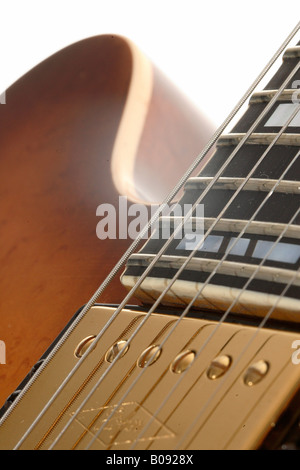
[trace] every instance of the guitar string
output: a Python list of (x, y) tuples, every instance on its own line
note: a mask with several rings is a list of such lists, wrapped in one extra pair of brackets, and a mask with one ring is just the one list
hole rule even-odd
[[(87, 402), (90, 397), (97, 389), (102, 382), (109, 371), (112, 367), (114, 363), (113, 363), (100, 378), (99, 380), (88, 395), (83, 401), (67, 424), (63, 429), (58, 435), (52, 444), (49, 449), (50, 450), (55, 446), (82, 409)], [(265, 157), (269, 150), (273, 147), (289, 124), (294, 118), (297, 113), (298, 115), (299, 109), (297, 109), (277, 136), (274, 134), (276, 138), (266, 151), (252, 170), (243, 185), (239, 189), (241, 190), (255, 170), (259, 164)], [(160, 302), (164, 295), (166, 290), (170, 289), (169, 285), (152, 307), (149, 311), (147, 315), (151, 314), (155, 310), (157, 306)], [(191, 259), (197, 250), (197, 246), (196, 248), (191, 254), (186, 263), (184, 263), (180, 269), (174, 277), (172, 281), (175, 282), (176, 279), (182, 271), (188, 262), (189, 258)], [(147, 319), (147, 318), (143, 321), (136, 330), (134, 334), (129, 338), (127, 344), (130, 344), (134, 337), (142, 327)], [(229, 204), (234, 198), (233, 196), (223, 211), (224, 213), (227, 208)], [(120, 351), (119, 356), (120, 357), (125, 347)], [(199, 246), (202, 242), (202, 239), (198, 244)], [(238, 190), (234, 195), (236, 197)], [(222, 212), (219, 216), (219, 219), (222, 215)], [(115, 413), (117, 409), (115, 409), (113, 413)], [(115, 360), (115, 362), (118, 358), (118, 355)], [(207, 231), (206, 236), (209, 235)], [(212, 230), (213, 226), (210, 229)]]
[[(221, 389), (224, 383), (234, 371), (244, 355), (247, 351), (267, 322), (276, 308), (282, 297), (284, 297), (289, 288), (291, 287), (298, 276), (300, 271), (299, 267), (295, 272), (294, 276), (292, 277), (276, 300), (274, 304), (270, 309), (268, 313), (257, 328), (256, 331), (250, 340), (246, 345), (231, 368), (230, 370), (230, 374), (224, 376), (221, 380), (217, 388), (210, 397), (205, 405), (197, 415), (193, 422), (186, 431), (178, 443), (175, 450), (179, 449), (181, 445), (200, 419), (203, 414), (216, 395)], [(194, 439), (197, 434), (198, 434), (201, 427), (195, 433), (193, 437), (186, 446), (186, 449)], [(299, 213), (300, 209), (296, 212)]]
[[(274, 243), (263, 259), (247, 281), (238, 295), (227, 309), (199, 350), (195, 359), (199, 356), (221, 327), (228, 317), (230, 313), (237, 303), (245, 290), (258, 273), (260, 268), (268, 258), (273, 250), (284, 236), (287, 230), (284, 230)], [(232, 249), (245, 232), (250, 224), (256, 217), (267, 200), (274, 192), (286, 174), (299, 157), (300, 155), (300, 150), (288, 166), (287, 168), (273, 188), (268, 194), (253, 215), (247, 224), (235, 240), (230, 249)], [(183, 379), (183, 375), (175, 385), (151, 417), (151, 419), (137, 437), (136, 442), (142, 437), (154, 420), (167, 403)], [(211, 274), (198, 291), (185, 309), (180, 318), (185, 318), (208, 283), (213, 276)], [(159, 346), (162, 348), (169, 338), (172, 332), (179, 323), (179, 318), (176, 323)], [(216, 272), (229, 253), (225, 253), (216, 268)], [(295, 217), (294, 215), (290, 222), (295, 218)], [(131, 447), (130, 450), (134, 448), (135, 447)]]
[[(245, 284), (242, 289), (223, 315), (222, 317), (211, 333), (205, 341), (197, 353), (193, 362), (190, 367), (194, 366), (195, 362), (216, 333), (220, 328), (230, 313), (232, 309), (238, 302), (245, 290), (258, 273), (260, 268), (261, 268), (276, 246), (284, 236), (288, 228), (293, 221), (298, 215), (300, 212), (299, 208), (292, 218), (289, 224), (269, 250), (263, 259), (252, 274)], [(147, 430), (151, 424), (151, 423), (158, 415), (163, 408), (167, 403), (180, 384), (184, 379), (185, 375), (189, 369), (186, 369), (181, 375), (180, 379), (178, 381), (173, 387), (159, 407), (151, 417), (151, 420), (147, 424), (146, 428), (143, 429), (138, 437), (137, 437), (135, 442), (137, 442)], [(200, 294), (200, 289), (185, 310), (189, 310), (193, 305), (195, 301)], [(282, 294), (278, 298), (278, 302), (282, 296)], [(300, 156), (300, 150), (299, 152), (297, 156)], [(130, 450), (134, 448), (135, 447), (131, 447)], [(163, 347), (163, 344), (160, 345)]]
[[(261, 267), (270, 255), (273, 250), (280, 241), (286, 232), (289, 226), (288, 225), (274, 243), (271, 248), (246, 283), (240, 293), (235, 299), (220, 320), (217, 325), (203, 345), (198, 353), (200, 354), (224, 322), (232, 309), (237, 303), (242, 294), (259, 271)], [(194, 304), (196, 300), (209, 282), (216, 273), (226, 258), (229, 253), (226, 252), (213, 271), (206, 280), (197, 293), (174, 324), (158, 348), (161, 350), (167, 341), (181, 322), (186, 316)], [(284, 172), (262, 202), (251, 218), (247, 223), (230, 248), (232, 249), (245, 232), (251, 223), (274, 192), (284, 177), (300, 155), (300, 150), (292, 160)], [(136, 378), (130, 387), (115, 406), (113, 411), (105, 421), (101, 427), (94, 436), (87, 449), (93, 444), (105, 427), (113, 417), (131, 391), (151, 364), (151, 360)], [(137, 438), (137, 441), (144, 434), (163, 407), (179, 385), (183, 379), (181, 378), (173, 389), (156, 412), (152, 415), (150, 420)], [(296, 114), (298, 113), (300, 108), (298, 108)], [(295, 216), (291, 219), (294, 220)], [(295, 117), (294, 115), (291, 120)]]
[[(222, 133), (229, 123), (239, 111), (255, 87), (253, 85), (245, 95), (219, 128), (217, 130), (194, 162), (165, 200), (159, 207), (148, 223), (133, 242), (99, 287), (91, 298), (56, 345), (49, 354), (37, 371), (0, 420), (0, 426), (6, 421), (15, 408), (49, 364), (87, 313), (95, 304), (101, 295), (117, 274), (124, 265), (129, 257), (134, 252), (150, 229), (156, 222), (163, 211), (173, 200), (184, 184), (212, 148)], [(81, 358), (75, 366), (66, 377), (60, 386), (24, 435), (17, 445), (15, 449), (19, 448), (32, 430), (40, 420), (45, 412), (49, 409), (59, 394), (71, 379), (96, 345), (105, 332), (115, 319), (119, 312), (115, 312), (111, 319), (99, 333), (95, 341)], [(271, 63), (269, 68), (266, 67), (266, 74), (271, 67)], [(280, 54), (276, 55), (276, 59), (274, 55), (275, 62)]]
[[(113, 417), (126, 398), (145, 372), (147, 368), (151, 365), (151, 361), (140, 373), (131, 385), (130, 387), (114, 407), (113, 413), (107, 418), (102, 426), (94, 436), (87, 448), (88, 449), (99, 436), (102, 431)], [(182, 314), (175, 323), (172, 328), (159, 346), (161, 350), (183, 318), (185, 318), (190, 309), (205, 287), (209, 280), (207, 279), (204, 284), (191, 301)], [(182, 376), (153, 415), (151, 413), (151, 418), (145, 427), (136, 439), (136, 442), (138, 442), (162, 409), (164, 407), (183, 379)], [(238, 296), (222, 317), (205, 342), (202, 346), (198, 353), (199, 355), (204, 349), (219, 329), (228, 316), (230, 312), (240, 298)], [(285, 230), (276, 241), (265, 257), (247, 282), (249, 284), (251, 281), (259, 271), (259, 269), (285, 234), (286, 230)], [(294, 158), (292, 163), (300, 156), (300, 150), (295, 158)], [(239, 238), (243, 235), (240, 233)], [(243, 289), (247, 288), (246, 284)], [(134, 446), (129, 449), (132, 450)], [(221, 259), (224, 260), (225, 256)], [(208, 277), (211, 278), (212, 274)], [(242, 295), (243, 291), (239, 294)], [(272, 192), (275, 190), (275, 186)], [(261, 208), (263, 204), (259, 207)], [(269, 198), (268, 194), (267, 198)], [(233, 244), (231, 248), (233, 248)]]
[[(161, 349), (164, 344), (171, 335), (175, 329), (179, 324), (182, 318), (184, 318), (191, 307), (197, 298), (201, 293), (210, 280), (215, 274), (227, 256), (227, 252), (223, 257), (209, 276), (202, 287), (193, 300), (184, 311), (168, 334), (164, 341), (160, 346)], [(232, 249), (245, 232), (248, 227), (265, 203), (273, 193), (278, 185), (292, 165), (297, 159), (299, 154), (297, 154), (287, 168), (280, 178), (276, 183), (273, 188), (266, 197), (255, 212), (231, 247)], [(299, 107), (297, 107), (295, 111), (277, 136), (276, 140), (272, 144), (264, 153), (259, 162), (268, 154), (270, 150), (275, 144), (290, 123), (299, 112)], [(121, 398), (119, 403), (116, 406), (111, 414), (106, 421), (106, 424), (110, 420), (117, 411), (128, 394), (130, 390), (126, 392), (126, 395)], [(103, 428), (102, 426), (93, 440), (93, 442), (98, 436)], [(138, 376), (136, 380), (132, 386), (139, 380), (140, 376)], [(143, 372), (139, 375), (143, 375), (144, 371)]]
[[(66, 430), (76, 417), (84, 405), (86, 401), (83, 401), (81, 406), (78, 408), (76, 412), (70, 420), (66, 427), (63, 430), (57, 437), (52, 445), (53, 446), (57, 443)], [(152, 308), (148, 313), (144, 320), (139, 326), (131, 337), (129, 338), (128, 343), (129, 344), (148, 319), (151, 314), (159, 303), (159, 302), (160, 301), (156, 302)], [(102, 376), (99, 381), (103, 381), (104, 379), (115, 363), (122, 354), (125, 347), (119, 352), (119, 354), (115, 360)], [(193, 256), (194, 252), (192, 252), (190, 256), (187, 260), (187, 263), (192, 256)], [(261, 113), (263, 114), (267, 114), (269, 108), (265, 108), (265, 113)], [(288, 76), (287, 83), (291, 80)], [(99, 386), (100, 384), (101, 383), (97, 383), (95, 387)], [(124, 307), (125, 306), (121, 304), (120, 309)], [(183, 270), (184, 266), (183, 264), (181, 271), (178, 272), (180, 272)], [(295, 72), (295, 71), (290, 75), (293, 76)], [(210, 229), (210, 232), (213, 228), (213, 225)], [(284, 83), (283, 88), (284, 89), (285, 88), (285, 84)], [(127, 298), (125, 303), (124, 304), (128, 303), (127, 302)], [(206, 235), (207, 236), (209, 232), (207, 232)], [(165, 291), (162, 295), (162, 297), (165, 293)], [(260, 122), (260, 118), (258, 121)], [(253, 126), (254, 130), (255, 126)], [(202, 196), (203, 198), (203, 193)]]
[[(259, 79), (257, 79), (258, 83), (269, 70), (291, 39), (298, 31), (300, 27), (300, 23), (299, 23), (288, 38), (280, 49), (277, 54), (275, 54), (273, 62), (271, 60), (268, 65), (261, 74)], [(19, 442), (17, 448), (22, 444), (28, 435), (38, 422), (41, 418), (46, 410), (45, 408), (38, 416), (32, 425), (27, 432)], [(246, 102), (246, 100), (252, 92), (252, 88), (255, 89), (256, 85), (251, 88), (247, 98), (243, 98), (240, 103), (235, 109), (234, 113), (236, 114), (242, 105), (242, 101)], [(48, 409), (51, 405), (60, 392), (62, 387), (59, 387), (55, 395), (52, 399), (48, 404)], [(64, 386), (69, 380), (72, 374), (74, 375), (75, 371), (73, 370), (68, 376), (62, 385)], [(210, 144), (208, 144), (209, 149), (212, 147), (217, 139), (217, 137), (214, 137)], [(93, 348), (91, 346), (82, 359), (81, 363)], [(200, 160), (201, 161), (207, 151), (208, 150), (204, 150), (201, 155)], [(91, 300), (92, 304), (96, 302), (96, 295)], [(225, 128), (232, 118), (226, 120), (226, 125), (224, 124)], [(81, 319), (79, 318), (73, 328), (74, 329)], [(219, 135), (223, 132), (221, 129)], [(54, 350), (52, 357), (54, 356), (55, 352)], [(48, 363), (51, 359), (50, 357)]]
[[(131, 336), (128, 340), (127, 344), (130, 344), (133, 339), (137, 334), (143, 326), (153, 312), (159, 304), (161, 300), (169, 289), (192, 258), (205, 238), (211, 232), (218, 221), (234, 199), (238, 193), (244, 187), (246, 183), (265, 156), (266, 151), (249, 174), (247, 178), (227, 204), (223, 210), (219, 215), (215, 222), (206, 233), (204, 238), (200, 240), (195, 249), (191, 253), (185, 262), (178, 271), (161, 295), (148, 312), (146, 316), (139, 326)], [(50, 450), (54, 447), (72, 423), (74, 421), (85, 404), (89, 396), (84, 400), (66, 425), (56, 438), (49, 449)], [(97, 388), (102, 382), (106, 376), (110, 371), (127, 346), (125, 346), (119, 353), (115, 360), (111, 365), (102, 375), (99, 380), (93, 388), (91, 393), (94, 393)], [(287, 125), (281, 129), (281, 131), (276, 138), (273, 143), (274, 146), (280, 136), (284, 131)], [(288, 122), (290, 122), (295, 116), (293, 115)], [(268, 150), (272, 147), (272, 143), (268, 149)], [(298, 111), (294, 113), (296, 115)], [(251, 126), (255, 128), (257, 126)], [(300, 63), (298, 65), (300, 68)], [(203, 193), (201, 196), (203, 197)]]
[[(257, 78), (236, 106), (225, 120), (222, 125), (218, 128), (202, 151), (175, 187), (160, 206), (147, 225), (133, 242), (99, 287), (74, 321), (44, 361), (4, 415), (0, 420), (1, 426), (9, 416), (20, 401), (29, 390), (54, 357), (58, 351), (64, 344), (86, 314), (94, 305), (105, 290), (126, 262), (130, 255), (134, 252), (150, 229), (156, 222), (163, 211), (169, 205), (191, 175), (212, 148), (220, 136), (240, 110), (259, 83), (269, 71), (278, 58), (300, 28), (300, 21), (299, 23), (274, 55), (263, 71)], [(94, 343), (82, 357), (76, 366), (68, 375), (41, 413), (49, 408), (53, 403), (57, 396), (77, 371), (94, 347)], [(37, 415), (36, 424), (40, 420), (41, 416)], [(103, 335), (105, 331), (103, 329), (98, 335)], [(28, 436), (24, 434), (24, 439)], [(116, 318), (115, 314), (112, 321)]]

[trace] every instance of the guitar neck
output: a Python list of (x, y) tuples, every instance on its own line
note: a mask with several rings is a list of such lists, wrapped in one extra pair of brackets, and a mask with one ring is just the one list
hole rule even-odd
[[(94, 295), (67, 326), (0, 411), (0, 449), (154, 450), (237, 449), (278, 448), (288, 442), (299, 443), (299, 368), (294, 366), (299, 363), (300, 233), (300, 105), (297, 99), (297, 85), (300, 80), (300, 43), (284, 52), (282, 65), (265, 88), (252, 94), (247, 111), (229, 132), (218, 136), (215, 152), (198, 175), (187, 179), (182, 197), (169, 214), (163, 214), (149, 239), (139, 252), (129, 255), (137, 246), (139, 239), (125, 253)], [(103, 287), (110, 282), (128, 257), (127, 264), (121, 280), (130, 293), (113, 305), (96, 305)], [(141, 299), (142, 305), (128, 307), (131, 297)]]
[[(282, 65), (263, 91), (255, 92), (250, 99), (248, 109), (229, 134), (223, 134), (218, 140), (215, 152), (199, 175), (188, 180), (176, 214), (160, 219), (159, 235), (149, 239), (140, 252), (129, 259), (122, 281), (127, 288), (132, 288), (153, 262), (165, 243), (164, 231), (168, 225), (174, 237), (138, 290), (139, 297), (146, 303), (159, 298), (163, 292), (166, 281), (176, 275), (187, 260), (191, 258), (185, 269), (181, 271), (169, 292), (162, 297), (161, 304), (186, 306), (198, 290), (199, 296), (194, 299), (193, 307), (222, 312), (230, 308), (233, 313), (255, 316), (264, 316), (273, 308), (272, 319), (298, 322), (300, 290), (299, 262), (300, 258), (300, 213), (300, 162), (298, 156), (300, 148), (300, 105), (295, 99), (296, 87), (300, 78), (299, 63), (300, 45), (285, 50)], [(193, 207), (192, 217), (193, 229), (182, 231), (183, 237), (180, 242), (175, 234), (177, 225), (184, 222), (179, 214), (186, 215), (186, 207)], [(196, 209), (201, 203), (203, 211), (203, 225)], [(196, 223), (204, 232), (197, 232)]]

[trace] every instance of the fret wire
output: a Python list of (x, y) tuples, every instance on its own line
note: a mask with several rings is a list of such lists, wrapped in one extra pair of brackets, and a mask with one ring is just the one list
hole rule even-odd
[[(171, 282), (165, 289), (152, 306), (148, 312), (153, 313), (158, 305), (159, 305), (165, 294), (179, 277), (180, 273), (184, 270), (188, 263), (193, 257), (205, 239), (213, 229), (224, 213), (243, 186), (243, 184), (235, 193), (209, 229), (197, 244), (195, 248), (191, 253), (187, 259), (182, 265), (173, 278)], [(300, 150), (285, 170), (278, 181), (274, 185), (253, 215), (249, 220), (243, 230), (233, 243), (232, 248), (234, 247), (252, 221), (253, 221), (261, 209), (274, 192), (292, 165), (297, 159), (299, 156)], [(182, 319), (186, 316), (190, 309), (205, 287), (209, 282), (227, 257), (227, 252), (219, 262), (197, 294), (193, 299), (170, 331), (160, 347), (160, 349), (180, 323)], [(244, 186), (256, 168), (269, 152), (289, 124), (294, 118), (299, 111), (300, 105), (299, 105), (280, 132), (276, 136), (273, 143), (269, 146), (248, 176), (244, 184)], [(116, 406), (111, 414), (106, 420), (105, 425), (110, 421), (119, 408), (126, 397), (136, 383), (146, 370), (146, 367), (140, 374), (136, 380), (129, 389), (126, 395), (122, 397), (120, 401)], [(88, 447), (92, 445), (104, 428), (104, 423), (95, 435)], [(227, 315), (219, 321), (219, 327), (225, 320), (231, 311), (228, 311)], [(282, 233), (276, 244), (272, 246), (272, 250), (282, 237)], [(97, 383), (95, 386), (95, 391), (101, 382)], [(253, 274), (256, 275), (259, 270), (255, 270)], [(139, 327), (143, 327), (143, 321)], [(86, 403), (90, 397), (89, 395), (86, 400)], [(284, 233), (285, 233), (287, 229), (285, 226)], [(264, 258), (262, 262), (259, 266), (264, 262)], [(94, 393), (92, 390), (91, 395)], [(150, 419), (151, 423), (153, 418)]]
[[(162, 299), (172, 286), (198, 250), (198, 249), (206, 238), (211, 232), (231, 203), (243, 188), (254, 172), (259, 163), (263, 160), (270, 150), (277, 142), (281, 135), (297, 113), (299, 112), (300, 104), (299, 105), (280, 132), (276, 135), (273, 142), (269, 146), (243, 183), (235, 193), (209, 229), (197, 244), (194, 250), (190, 254), (159, 297), (148, 311), (145, 317), (128, 340), (126, 344), (130, 344), (131, 342), (151, 316), (161, 302)], [(48, 449), (52, 450), (76, 418), (89, 399), (94, 393), (113, 367), (114, 365), (122, 354), (126, 347), (125, 345), (113, 362), (103, 374), (92, 389), (65, 426)], [(145, 278), (161, 256), (173, 239), (176, 233), (176, 229), (173, 234), (147, 268), (133, 289), (130, 290), (129, 295), (132, 295), (132, 291), (135, 291)], [(200, 197), (189, 212), (185, 219), (192, 215), (195, 206), (203, 199), (203, 192)], [(129, 299), (126, 298), (126, 302), (122, 302), (117, 311), (123, 309)], [(251, 129), (256, 127), (254, 123)], [(284, 88), (286, 81), (281, 88)], [(181, 227), (177, 228), (177, 233)], [(300, 68), (300, 62), (297, 67)]]
[[(176, 448), (176, 451), (184, 441), (188, 435), (196, 425), (199, 420), (213, 399), (220, 390), (223, 385), (231, 375), (241, 360), (243, 356), (247, 351), (259, 333), (264, 327), (281, 299), (285, 295), (288, 290), (293, 284), (300, 271), (300, 267), (295, 273), (293, 277), (285, 287), (267, 314), (257, 328), (254, 334), (250, 340), (246, 345), (237, 359), (228, 372), (221, 381), (219, 385), (215, 391), (210, 397), (204, 407), (202, 407), (201, 411), (194, 420), (187, 430), (184, 435), (180, 440)], [(201, 428), (196, 431), (196, 432), (192, 438), (187, 445), (188, 446), (190, 444)], [(300, 209), (296, 212), (299, 213)], [(195, 360), (198, 358), (196, 356)]]
[[(185, 318), (201, 293), (220, 267), (227, 256), (227, 252), (219, 262), (213, 272), (209, 276), (201, 288), (190, 302), (181, 315), (160, 346), (162, 348), (165, 343), (179, 324), (183, 318)], [(249, 225), (255, 218), (267, 200), (275, 190), (276, 187), (284, 177), (288, 170), (300, 155), (300, 151), (299, 151), (281, 177), (253, 215), (235, 241), (232, 246), (233, 247), (243, 235)], [(222, 317), (208, 338), (203, 345), (198, 353), (200, 356), (200, 354), (214, 335), (217, 332), (228, 316), (231, 310), (239, 299), (235, 299), (235, 302), (233, 303)], [(160, 406), (152, 416), (145, 430), (145, 427), (136, 439), (137, 442), (146, 431), (150, 425), (157, 416), (181, 382), (181, 379), (178, 382)], [(286, 227), (273, 245), (272, 250), (277, 245), (288, 229), (287, 227)], [(264, 259), (260, 264), (260, 268), (263, 265), (264, 261), (269, 255), (271, 253), (267, 253)], [(252, 277), (253, 279), (260, 269), (258, 267), (253, 274)], [(242, 292), (243, 292), (246, 287), (245, 285)], [(295, 217), (293, 215), (292, 221)], [(133, 446), (130, 450), (134, 448)], [(123, 401), (124, 397), (122, 397)]]
[[(91, 443), (92, 444), (96, 439), (101, 432), (102, 428), (104, 428), (107, 423), (107, 421), (109, 421), (111, 417), (109, 417), (105, 422), (96, 435), (93, 439)], [(287, 127), (292, 120), (293, 118), (294, 120), (295, 115), (298, 114), (299, 110), (297, 108), (297, 110), (293, 115), (289, 121), (286, 126)], [(137, 378), (137, 379), (132, 385), (128, 391), (126, 395), (127, 396), (130, 391), (134, 386), (137, 381), (140, 377)], [(274, 188), (273, 190), (271, 190), (268, 197), (273, 193), (275, 189), (275, 187), (277, 187), (279, 183), (277, 183)], [(167, 337), (163, 342), (164, 344), (168, 338), (169, 337), (170, 337), (172, 332), (169, 333)], [(123, 401), (124, 399), (124, 396), (121, 400), (120, 405)], [(271, 250), (269, 250), (270, 253), (273, 249), (274, 247), (274, 245)], [(142, 375), (145, 371), (144, 369), (143, 372), (139, 375)], [(117, 411), (115, 409), (113, 414)], [(270, 254), (269, 252), (266, 257)], [(175, 326), (173, 330), (177, 327)], [(296, 158), (295, 159), (297, 158), (299, 154), (298, 154)], [(179, 319), (178, 324), (180, 321)], [(272, 143), (275, 144), (275, 143), (276, 142)], [(298, 210), (297, 214), (299, 212)], [(275, 308), (274, 306), (273, 310)]]
[[(250, 279), (245, 284), (240, 294), (231, 304), (221, 318), (218, 323), (199, 350), (197, 355), (200, 355), (228, 317), (232, 309), (237, 303), (240, 297), (252, 280), (257, 274), (272, 251), (284, 236), (288, 229), (288, 227), (285, 227), (274, 243), (271, 250), (267, 253), (256, 269), (252, 274)], [(179, 324), (183, 318), (187, 316), (190, 310), (209, 282), (216, 273), (229, 253), (225, 253), (214, 270), (209, 276), (190, 302), (185, 309), (160, 346), (162, 348), (165, 343)], [(244, 234), (250, 224), (255, 218), (267, 200), (275, 190), (276, 187), (284, 177), (287, 172), (294, 163), (300, 157), (300, 149), (299, 151), (273, 188), (265, 198), (241, 232), (234, 241), (232, 248)], [(181, 378), (173, 388), (152, 416), (146, 428), (143, 429), (136, 439), (136, 443), (147, 430), (153, 421), (164, 407), (183, 379)], [(300, 208), (295, 215), (291, 219), (289, 225), (290, 226), (300, 211)], [(133, 446), (130, 450), (134, 448)]]
[[(160, 296), (154, 303), (143, 320), (128, 340), (129, 344), (148, 320), (159, 304), (161, 300), (168, 291), (185, 268), (189, 261), (194, 255), (203, 241), (213, 229), (224, 212), (224, 209), (219, 216), (194, 249), (163, 292)], [(128, 302), (133, 294), (142, 283), (158, 260), (170, 244), (176, 234), (181, 228), (180, 224), (150, 264), (138, 281), (125, 298), (116, 311), (114, 315), (118, 315)], [(125, 345), (105, 372), (86, 398), (70, 419), (69, 421), (50, 446), (49, 450), (53, 449), (58, 442), (77, 416), (90, 397), (96, 390), (121, 356), (126, 347)], [(259, 123), (271, 108), (292, 77), (300, 67), (300, 62), (293, 70), (260, 116), (251, 127), (243, 140), (242, 140), (228, 160), (232, 159)], [(286, 125), (275, 138), (274, 142), (269, 146), (268, 151), (275, 144), (282, 133), (294, 117), (293, 115), (288, 121)], [(244, 186), (255, 170), (258, 165), (257, 163), (248, 177), (230, 200), (230, 204), (236, 195)], [(223, 171), (223, 167), (227, 167), (227, 161), (217, 174), (213, 181), (208, 185), (206, 194)], [(196, 206), (206, 195), (202, 193), (200, 197), (185, 218), (189, 218)], [(93, 342), (92, 347), (95, 347), (101, 336)], [(266, 152), (263, 156), (260, 160), (264, 159)]]
[[(25, 388), (16, 401), (14, 406), (10, 408), (1, 421), (2, 422), (6, 419), (22, 397), (46, 367), (56, 353), (65, 342), (71, 333), (76, 327), (87, 312), (96, 302), (98, 298), (118, 272), (123, 266), (130, 255), (136, 248), (149, 227), (153, 225), (159, 216), (160, 210), (156, 213), (142, 233), (126, 252), (107, 277), (81, 312), (77, 319), (52, 351), (39, 370)], [(173, 200), (174, 196), (181, 188), (190, 175), (199, 164), (207, 153), (213, 146), (221, 134), (241, 108), (258, 84), (268, 72), (278, 58), (291, 40), (299, 30), (300, 26), (300, 21), (270, 61), (259, 76), (224, 122), (216, 132), (203, 151), (166, 199), (164, 203), (165, 206)], [(42, 417), (52, 404), (61, 391), (69, 381), (76, 371), (81, 365), (93, 347), (92, 345), (79, 362), (76, 367), (72, 370), (40, 413), (18, 443), (16, 448), (20, 447), (30, 433), (35, 427)], [(99, 340), (103, 333), (103, 331), (99, 333)]]
[[(220, 321), (216, 326), (205, 342), (201, 347), (194, 359), (193, 365), (209, 342), (225, 320), (243, 292), (246, 286), (244, 286), (243, 289), (239, 295), (232, 303), (225, 313)], [(259, 329), (263, 328), (273, 312), (276, 306), (284, 294), (293, 283), (295, 280), (299, 271), (298, 269), (294, 276), (289, 282), (275, 303), (275, 304), (264, 319), (258, 328)], [(165, 405), (180, 384), (188, 370), (188, 368), (182, 375), (182, 376), (169, 393), (160, 406), (152, 416), (151, 421), (147, 426), (148, 428), (151, 423), (157, 416), (161, 410)], [(247, 282), (249, 284), (265, 261), (270, 254), (273, 249), (280, 240), (284, 235), (286, 231), (300, 212), (300, 207), (291, 219), (288, 225), (276, 242), (275, 242), (273, 246), (265, 256), (264, 261), (263, 259), (256, 271)], [(257, 330), (254, 336), (249, 343), (243, 352), (240, 357), (244, 354), (250, 345), (254, 340), (258, 333)], [(200, 295), (200, 290), (192, 300), (186, 309), (190, 309), (195, 301), (198, 295)], [(147, 429), (143, 429), (139, 436), (137, 437), (135, 443), (140, 438)], [(214, 395), (210, 398), (209, 402), (210, 402), (218, 391), (216, 391)], [(198, 415), (194, 422), (201, 417)], [(135, 445), (129, 449), (131, 450), (134, 449)], [(185, 439), (185, 435), (181, 440), (181, 442)], [(202, 407), (201, 414), (204, 412)], [(207, 402), (206, 408), (209, 404)], [(228, 377), (227, 373), (226, 380)], [(185, 433), (188, 434), (188, 431)]]
[[(78, 316), (53, 349), (40, 367), (18, 396), (12, 405), (0, 420), (0, 425), (7, 419), (17, 404), (37, 379), (80, 322), (87, 313), (94, 305), (105, 290), (117, 274), (123, 267), (130, 256), (136, 249), (141, 241), (143, 240), (144, 236), (155, 223), (164, 209), (172, 202), (187, 180), (212, 148), (220, 136), (245, 103), (258, 84), (268, 72), (288, 44), (300, 28), (300, 22), (279, 49), (236, 106), (222, 124), (213, 135), (202, 151), (174, 188), (166, 198), (149, 222), (130, 246), (99, 287), (91, 298), (83, 308)], [(18, 443), (16, 449), (20, 447), (31, 431), (40, 420), (43, 415), (52, 404), (60, 392), (66, 385), (84, 361), (93, 348), (93, 343), (63, 382), (47, 404)], [(108, 328), (117, 315), (114, 315), (108, 325)], [(102, 330), (99, 334), (103, 335), (107, 328)]]

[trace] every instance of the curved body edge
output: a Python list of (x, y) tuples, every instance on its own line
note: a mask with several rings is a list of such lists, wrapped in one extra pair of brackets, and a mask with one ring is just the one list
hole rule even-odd
[[(130, 201), (144, 200), (148, 203), (159, 200), (170, 190), (206, 142), (212, 129), (203, 116), (194, 109), (138, 50), (131, 42), (119, 36), (107, 35), (86, 39), (63, 49), (40, 64), (17, 81), (6, 93), (6, 104), (0, 106), (1, 176), (0, 219), (1, 265), (0, 292), (0, 339), (6, 344), (6, 365), (0, 365), (0, 404), (9, 396), (78, 309), (87, 302), (130, 244), (130, 239), (98, 239), (96, 233), (97, 220), (96, 211), (99, 204), (108, 203), (118, 208), (119, 195), (127, 196)], [(119, 303), (126, 292), (116, 278), (99, 301), (110, 303)], [(153, 175), (157, 175), (153, 185)]]

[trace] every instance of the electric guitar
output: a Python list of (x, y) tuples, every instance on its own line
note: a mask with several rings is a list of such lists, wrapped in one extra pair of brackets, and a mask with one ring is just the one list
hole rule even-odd
[[(5, 104), (0, 106), (1, 176), (1, 263), (0, 338), (6, 351), (0, 366), (1, 394), (0, 449), (156, 450), (296, 448), (299, 438), (300, 329), (299, 325), (300, 195), (300, 102), (297, 91), (300, 78), (300, 43), (295, 38), (297, 26), (222, 126), (213, 134), (213, 128), (128, 39), (115, 36), (103, 36), (87, 39), (62, 50), (33, 69), (7, 90)], [(132, 237), (127, 229), (139, 226), (142, 207), (151, 215), (150, 222)], [(258, 86), (279, 57), (282, 62), (262, 89)]]

